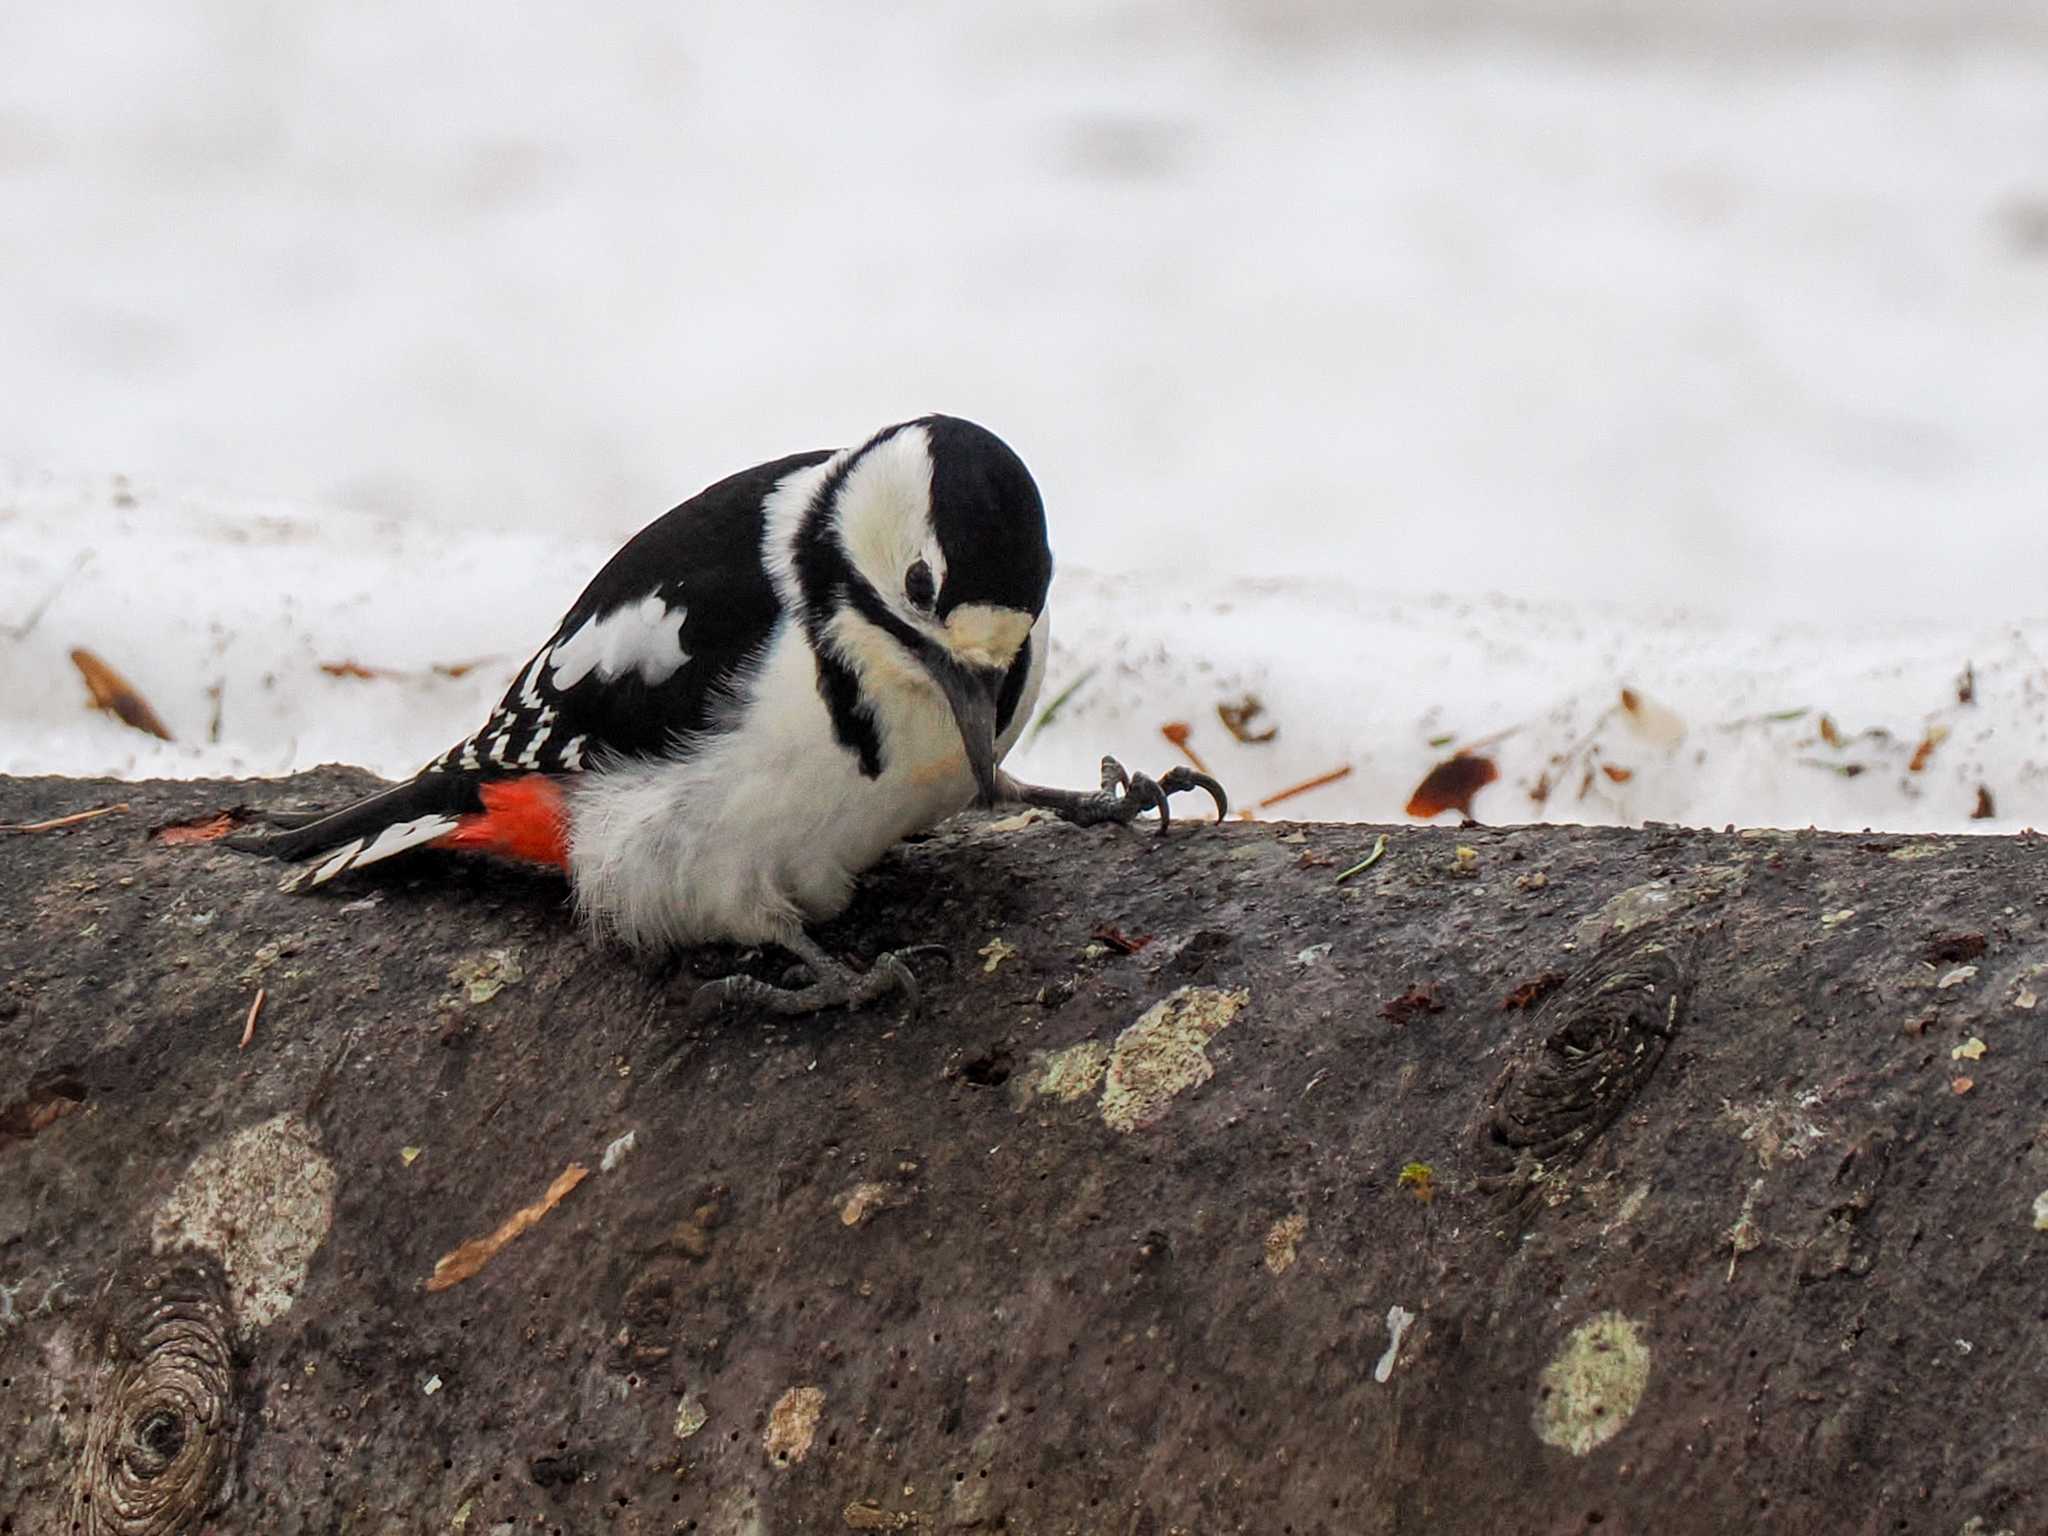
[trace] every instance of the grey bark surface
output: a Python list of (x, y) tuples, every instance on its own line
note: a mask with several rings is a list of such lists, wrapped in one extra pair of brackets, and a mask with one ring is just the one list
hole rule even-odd
[[(0, 844), (0, 1533), (943, 1532), (2031, 1532), (2048, 1528), (2048, 852), (2035, 840), (1557, 828), (1388, 829), (1384, 857), (1340, 884), (1380, 829), (1268, 823), (1125, 830), (965, 823), (893, 853), (823, 942), (857, 961), (908, 943), (943, 943), (952, 963), (923, 963), (924, 1009), (686, 1021), (693, 987), (737, 962), (780, 980), (777, 959), (706, 950), (650, 965), (593, 946), (550, 878), (429, 854), (304, 899), (278, 894), (275, 864), (150, 832), (235, 806), (335, 801), (367, 781), (340, 769), (269, 783), (0, 780), (0, 822), (30, 823), (120, 801), (127, 811)], [(438, 1262), (544, 1198), (560, 1199), (466, 1277), (430, 1290)]]

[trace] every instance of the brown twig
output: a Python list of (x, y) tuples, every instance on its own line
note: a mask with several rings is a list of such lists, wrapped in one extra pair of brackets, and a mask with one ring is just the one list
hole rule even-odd
[(27, 834), (60, 829), (86, 822), (105, 815), (129, 811), (130, 805), (126, 802), (116, 804), (33, 823), (0, 825), (0, 832)]
[(1190, 741), (1191, 728), (1186, 722), (1169, 722), (1161, 727), (1161, 733), (1186, 759), (1197, 772), (1211, 775), (1211, 770), (1193, 748)]
[(1267, 796), (1259, 801), (1259, 809), (1266, 809), (1294, 797), (1339, 781), (1349, 776), (1353, 770), (1349, 763), (1333, 770), (1292, 785)]
[(487, 1237), (467, 1240), (438, 1260), (425, 1288), (429, 1293), (444, 1290), (476, 1274), (504, 1247), (535, 1225), (587, 1176), (587, 1167), (572, 1162), (552, 1183), (539, 1201), (516, 1212)]
[(238, 1048), (245, 1050), (253, 1039), (258, 1017), (266, 998), (266, 989), (259, 988), (248, 1011)]

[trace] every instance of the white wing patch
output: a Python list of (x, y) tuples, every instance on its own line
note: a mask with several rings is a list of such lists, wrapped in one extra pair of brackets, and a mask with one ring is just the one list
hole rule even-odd
[(432, 842), (457, 829), (457, 817), (437, 814), (387, 826), (373, 838), (352, 840), (331, 852), (319, 862), (295, 870), (280, 886), (286, 892), (302, 892), (323, 884), (348, 870), (377, 862), (409, 849)]
[(651, 594), (638, 602), (586, 620), (572, 635), (554, 646), (547, 662), (551, 686), (559, 692), (569, 690), (593, 672), (607, 683), (633, 671), (650, 687), (667, 681), (690, 659), (679, 638), (688, 610), (681, 603), (671, 608), (659, 595)]

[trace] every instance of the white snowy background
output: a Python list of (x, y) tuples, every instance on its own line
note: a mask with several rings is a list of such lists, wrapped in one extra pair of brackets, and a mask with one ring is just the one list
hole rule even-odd
[[(982, 419), (1020, 449), (1046, 491), (1059, 560), (1053, 693), (1073, 692), (1019, 755), (1031, 775), (1085, 783), (1100, 752), (1161, 769), (1173, 721), (1246, 804), (1327, 770), (1350, 773), (1269, 813), (1394, 821), (1432, 763), (1479, 743), (1502, 771), (1472, 807), (1482, 817), (2005, 830), (2048, 819), (2048, 13), (2002, 0), (1734, 0), (1707, 10), (1666, 0), (1280, 0), (536, 5), (104, 0), (0, 10), (0, 773), (270, 774), (337, 759), (404, 774), (468, 729), (618, 541), (702, 484), (744, 465), (936, 408)], [(86, 707), (73, 647), (124, 673), (176, 737), (162, 744)], [(1240, 745), (1216, 710), (1250, 693), (1277, 737)]]

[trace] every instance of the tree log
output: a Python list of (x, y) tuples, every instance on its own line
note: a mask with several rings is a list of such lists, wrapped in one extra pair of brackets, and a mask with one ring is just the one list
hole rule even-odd
[(0, 1529), (13, 1534), (995, 1531), (1092, 1533), (2048, 1531), (2048, 865), (2034, 840), (1556, 827), (1431, 829), (1379, 828), (1265, 823), (1092, 830), (969, 820), (891, 854), (823, 942), (853, 959), (928, 941), (922, 1010), (688, 1019), (693, 987), (737, 964), (779, 981), (780, 958), (701, 950), (656, 965), (603, 950), (576, 928), (557, 880), (429, 853), (303, 899), (277, 893), (278, 867), (204, 839), (217, 812), (339, 799), (371, 781), (336, 769), (271, 783), (0, 780), (0, 822), (32, 826), (115, 802), (125, 810), (0, 839)]

